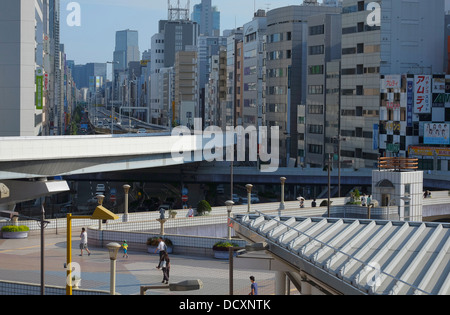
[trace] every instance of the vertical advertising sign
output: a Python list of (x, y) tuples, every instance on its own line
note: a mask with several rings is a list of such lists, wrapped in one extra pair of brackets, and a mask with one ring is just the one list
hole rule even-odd
[(418, 114), (422, 114), (431, 113), (432, 100), (431, 99), (432, 94), (431, 87), (432, 75), (415, 75), (414, 102), (414, 113)]
[(44, 80), (43, 69), (40, 68), (36, 70), (35, 82), (36, 86), (35, 97), (35, 105), (37, 110), (42, 110), (43, 108), (43, 92)]
[(407, 83), (407, 127), (412, 127), (413, 125), (413, 114), (414, 94), (414, 83), (412, 80), (408, 80)]
[(373, 150), (378, 150), (379, 148), (379, 126), (378, 124), (374, 124), (373, 127)]

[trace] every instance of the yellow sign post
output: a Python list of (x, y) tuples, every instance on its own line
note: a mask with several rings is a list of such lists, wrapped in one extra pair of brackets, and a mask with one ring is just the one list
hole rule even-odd
[(107, 209), (100, 205), (95, 209), (95, 210), (92, 216), (73, 216), (71, 213), (67, 214), (67, 243), (66, 248), (67, 246), (66, 261), (67, 272), (66, 285), (66, 295), (72, 295), (72, 265), (71, 267), (72, 261), (72, 249), (71, 245), (72, 239), (72, 220), (76, 219), (107, 220), (117, 220), (119, 217)]

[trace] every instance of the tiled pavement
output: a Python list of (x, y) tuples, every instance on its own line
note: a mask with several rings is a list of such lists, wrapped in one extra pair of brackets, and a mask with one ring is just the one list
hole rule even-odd
[[(182, 256), (173, 254), (171, 258), (171, 267), (170, 281), (174, 283), (190, 279), (201, 279), (204, 285), (200, 291), (180, 292), (171, 292), (163, 290), (156, 290), (148, 291), (147, 294), (164, 294), (209, 295), (227, 295), (229, 286), (228, 274), (229, 262), (215, 259), (211, 257), (194, 257)], [(34, 234), (23, 240), (0, 239), (0, 280), (4, 280), (40, 284), (40, 238), (38, 234)], [(139, 294), (140, 285), (160, 285), (162, 278), (162, 272), (156, 268), (158, 256), (140, 252), (134, 252), (131, 247), (129, 251), (129, 258), (123, 258), (120, 251), (117, 260), (116, 292), (123, 295), (132, 295)], [(106, 248), (90, 248), (92, 253), (89, 257), (85, 252), (81, 258), (78, 246), (79, 242), (78, 237), (74, 237), (72, 242), (73, 262), (80, 264), (81, 276), (81, 289), (88, 289), (109, 291), (110, 285), (110, 261)], [(64, 287), (66, 275), (64, 265), (66, 258), (66, 236), (64, 232), (57, 235), (53, 230), (48, 230), (45, 236), (45, 284)], [(258, 281), (260, 289), (260, 294), (272, 294), (274, 290), (274, 273), (248, 270), (238, 270), (234, 269), (234, 294), (248, 294), (250, 284), (249, 276), (254, 275)]]

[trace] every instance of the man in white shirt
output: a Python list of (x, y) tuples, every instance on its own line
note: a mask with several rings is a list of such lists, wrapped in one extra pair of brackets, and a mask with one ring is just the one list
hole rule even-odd
[(165, 243), (161, 237), (158, 238), (159, 242), (159, 243), (155, 251), (155, 254), (158, 250), (160, 258), (159, 263), (157, 267), (157, 269), (160, 269), (161, 262), (163, 258), (165, 253), (166, 253), (166, 248), (167, 248)]
[(89, 257), (90, 253), (91, 254), (87, 246), (87, 242), (88, 238), (87, 237), (87, 233), (85, 229), (86, 228), (82, 228), (82, 231), (80, 235), (80, 249), (81, 251), (80, 256), (83, 256), (83, 249), (87, 251)]

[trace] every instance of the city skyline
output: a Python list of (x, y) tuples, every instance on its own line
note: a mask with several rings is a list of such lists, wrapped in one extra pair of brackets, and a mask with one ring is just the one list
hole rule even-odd
[[(81, 64), (111, 61), (113, 57), (116, 31), (129, 29), (139, 31), (139, 48), (141, 53), (151, 48), (151, 37), (158, 32), (158, 22), (167, 18), (168, 7), (166, 1), (131, 0), (127, 1), (121, 0), (113, 0), (106, 3), (101, 0), (78, 0), (81, 12), (80, 26), (69, 26), (66, 21), (72, 11), (67, 9), (67, 5), (74, 1), (68, 0), (61, 0), (61, 41), (64, 45), (69, 60), (74, 60), (76, 64)], [(269, 2), (261, 0), (252, 1), (248, 0), (244, 2), (236, 0), (227, 1), (225, 6), (221, 1), (213, 0), (213, 6), (217, 6), (221, 14), (221, 31), (238, 27), (252, 20), (254, 9), (273, 9), (290, 5), (300, 5), (303, 0), (278, 0)], [(191, 1), (191, 14), (193, 6), (201, 2), (201, 0)], [(236, 6), (241, 6), (241, 10), (235, 10)], [(86, 45), (90, 46), (89, 50)]]

